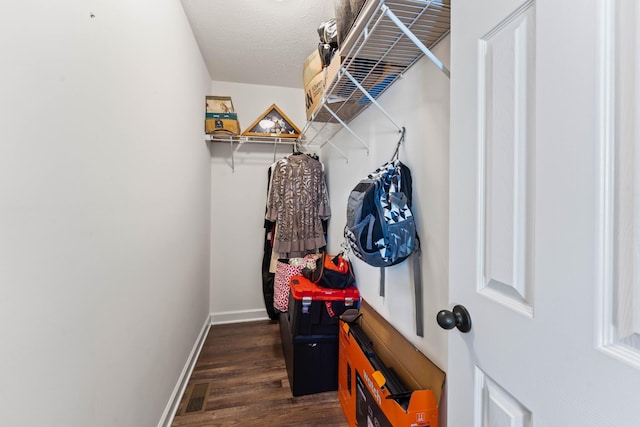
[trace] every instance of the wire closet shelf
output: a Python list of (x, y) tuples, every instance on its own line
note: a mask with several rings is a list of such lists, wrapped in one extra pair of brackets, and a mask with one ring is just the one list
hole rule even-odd
[(302, 130), (305, 147), (313, 144), (323, 146), (328, 143), (340, 151), (330, 140), (341, 128), (345, 128), (368, 150), (368, 146), (347, 125), (373, 103), (400, 132), (402, 127), (376, 101), (388, 88), (422, 57), (426, 56), (449, 78), (449, 71), (430, 50), (450, 32), (450, 0), (377, 0), (367, 2), (351, 30), (335, 54), (343, 58), (338, 72), (327, 83), (321, 100)]

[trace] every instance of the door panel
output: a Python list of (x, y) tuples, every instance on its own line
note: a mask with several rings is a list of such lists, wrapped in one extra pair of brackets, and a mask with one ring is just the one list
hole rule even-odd
[(603, 22), (604, 36), (607, 42), (603, 66), (611, 78), (603, 81), (603, 95), (609, 102), (603, 105), (602, 116), (612, 119), (602, 141), (603, 153), (610, 154), (603, 158), (602, 166), (604, 191), (601, 201), (601, 213), (603, 236), (601, 243), (602, 309), (600, 316), (601, 335), (599, 342), (600, 347), (607, 352), (635, 366), (640, 366), (640, 138), (639, 128), (640, 124), (640, 45), (638, 23), (640, 16), (640, 7), (637, 2), (621, 1), (605, 2)]
[(637, 392), (640, 381), (640, 76), (640, 1), (636, 0), (500, 0), (458, 0), (452, 4), (450, 200), (450, 303), (465, 305), (474, 323), (470, 332), (449, 331), (448, 395), (448, 427), (490, 426), (579, 427), (638, 427)]
[(479, 282), (479, 288), (482, 294), (530, 316), (532, 312), (532, 284), (529, 276), (531, 257), (530, 242), (531, 236), (531, 181), (530, 172), (533, 168), (533, 101), (534, 80), (529, 74), (534, 65), (534, 47), (535, 25), (533, 1), (526, 4), (480, 39), (478, 45), (478, 66), (479, 98), (478, 103), (480, 154), (480, 181), (484, 186), (480, 193), (479, 217), (485, 216), (479, 238), (482, 246), (479, 251), (484, 269)]
[(475, 377), (476, 387), (476, 402), (475, 406), (477, 410), (475, 427), (490, 427), (494, 426), (515, 427), (531, 427), (531, 412), (526, 408), (511, 395), (503, 389), (484, 373), (480, 369), (476, 369)]

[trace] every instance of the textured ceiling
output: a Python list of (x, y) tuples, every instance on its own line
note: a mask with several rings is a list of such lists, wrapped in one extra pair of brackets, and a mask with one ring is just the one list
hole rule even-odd
[(302, 88), (302, 68), (304, 60), (317, 47), (319, 40), (317, 29), (320, 23), (335, 16), (333, 0), (181, 0), (184, 9), (212, 79), (222, 81)]

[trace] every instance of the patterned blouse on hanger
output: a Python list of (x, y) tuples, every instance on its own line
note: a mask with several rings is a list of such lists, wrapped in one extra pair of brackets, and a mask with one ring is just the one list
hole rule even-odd
[(326, 245), (326, 241), (321, 221), (330, 219), (331, 214), (322, 165), (319, 161), (305, 154), (293, 154), (276, 162), (273, 167), (267, 200), (267, 210), (265, 218), (276, 223), (273, 250), (283, 258), (300, 257), (313, 252)]

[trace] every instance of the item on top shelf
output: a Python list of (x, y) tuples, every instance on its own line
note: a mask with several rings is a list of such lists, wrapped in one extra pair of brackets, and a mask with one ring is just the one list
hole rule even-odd
[(334, 5), (336, 18), (336, 29), (338, 46), (342, 48), (343, 42), (347, 36), (358, 16), (362, 8), (366, 1), (364, 0), (335, 0)]
[(322, 62), (323, 67), (327, 67), (330, 63), (333, 56), (335, 52), (335, 49), (329, 44), (323, 43), (319, 43), (318, 46), (318, 52)]
[(232, 103), (231, 97), (227, 96), (206, 96), (205, 129), (205, 133), (209, 134), (219, 132), (232, 134), (236, 135), (240, 133), (240, 128), (237, 116)]
[(320, 40), (321, 43), (328, 44), (334, 49), (338, 47), (337, 33), (336, 18), (332, 18), (328, 20), (321, 23), (317, 29)]
[[(379, 61), (362, 58), (355, 58), (350, 63), (348, 71), (357, 82), (363, 87), (368, 88), (368, 92), (371, 97), (376, 98), (401, 74), (402, 69), (392, 64)], [(351, 79), (345, 79), (342, 84), (338, 85), (334, 91), (337, 95), (352, 102), (357, 102), (362, 105), (369, 102), (369, 98), (361, 92)]]
[[(342, 63), (342, 58), (338, 55), (334, 55), (329, 66), (325, 67), (324, 71), (315, 77), (305, 88), (305, 103), (307, 119), (311, 119), (311, 117), (325, 93), (325, 89), (329, 87), (335, 78), (339, 71)], [(332, 110), (336, 110), (336, 108), (343, 108), (343, 99), (332, 96), (327, 99), (327, 104), (331, 106)], [(326, 120), (335, 121), (335, 119), (331, 120), (329, 113), (322, 109), (316, 112), (317, 117), (326, 117)]]
[(320, 73), (313, 78), (304, 88), (305, 94), (305, 100), (306, 118), (310, 119), (314, 111), (317, 107), (323, 95), (325, 86), (325, 78), (323, 73)]
[(329, 86), (338, 73), (341, 67), (342, 63), (342, 58), (338, 55), (334, 55), (329, 66), (325, 68), (325, 87)]
[(320, 42), (318, 46), (319, 57), (321, 58), (323, 67), (327, 67), (330, 63), (333, 56), (338, 47), (336, 22), (335, 17), (329, 20), (321, 23), (317, 30), (320, 38)]
[(305, 98), (306, 117), (308, 120), (317, 106), (323, 94), (325, 86), (325, 79), (323, 71), (325, 68), (324, 60), (321, 59), (320, 46), (305, 60), (303, 67), (303, 79)]
[[(338, 32), (339, 53), (333, 56), (341, 58), (341, 67), (350, 74), (340, 73), (337, 79), (328, 76), (325, 80), (325, 93), (319, 96), (319, 105), (315, 105), (312, 111), (307, 112), (308, 120), (321, 123), (348, 123), (371, 104), (370, 100), (379, 96), (425, 54), (448, 77), (449, 71), (429, 50), (450, 32), (450, 0), (443, 0), (439, 2), (407, 0), (335, 0), (335, 7)], [(358, 82), (354, 84), (350, 77)]]
[(241, 134), (244, 136), (262, 136), (286, 138), (298, 138), (301, 133), (300, 129), (278, 108), (276, 104), (272, 104), (268, 109)]
[(306, 86), (319, 74), (323, 71), (323, 64), (320, 55), (319, 51), (316, 49), (307, 57), (303, 64), (303, 85)]

